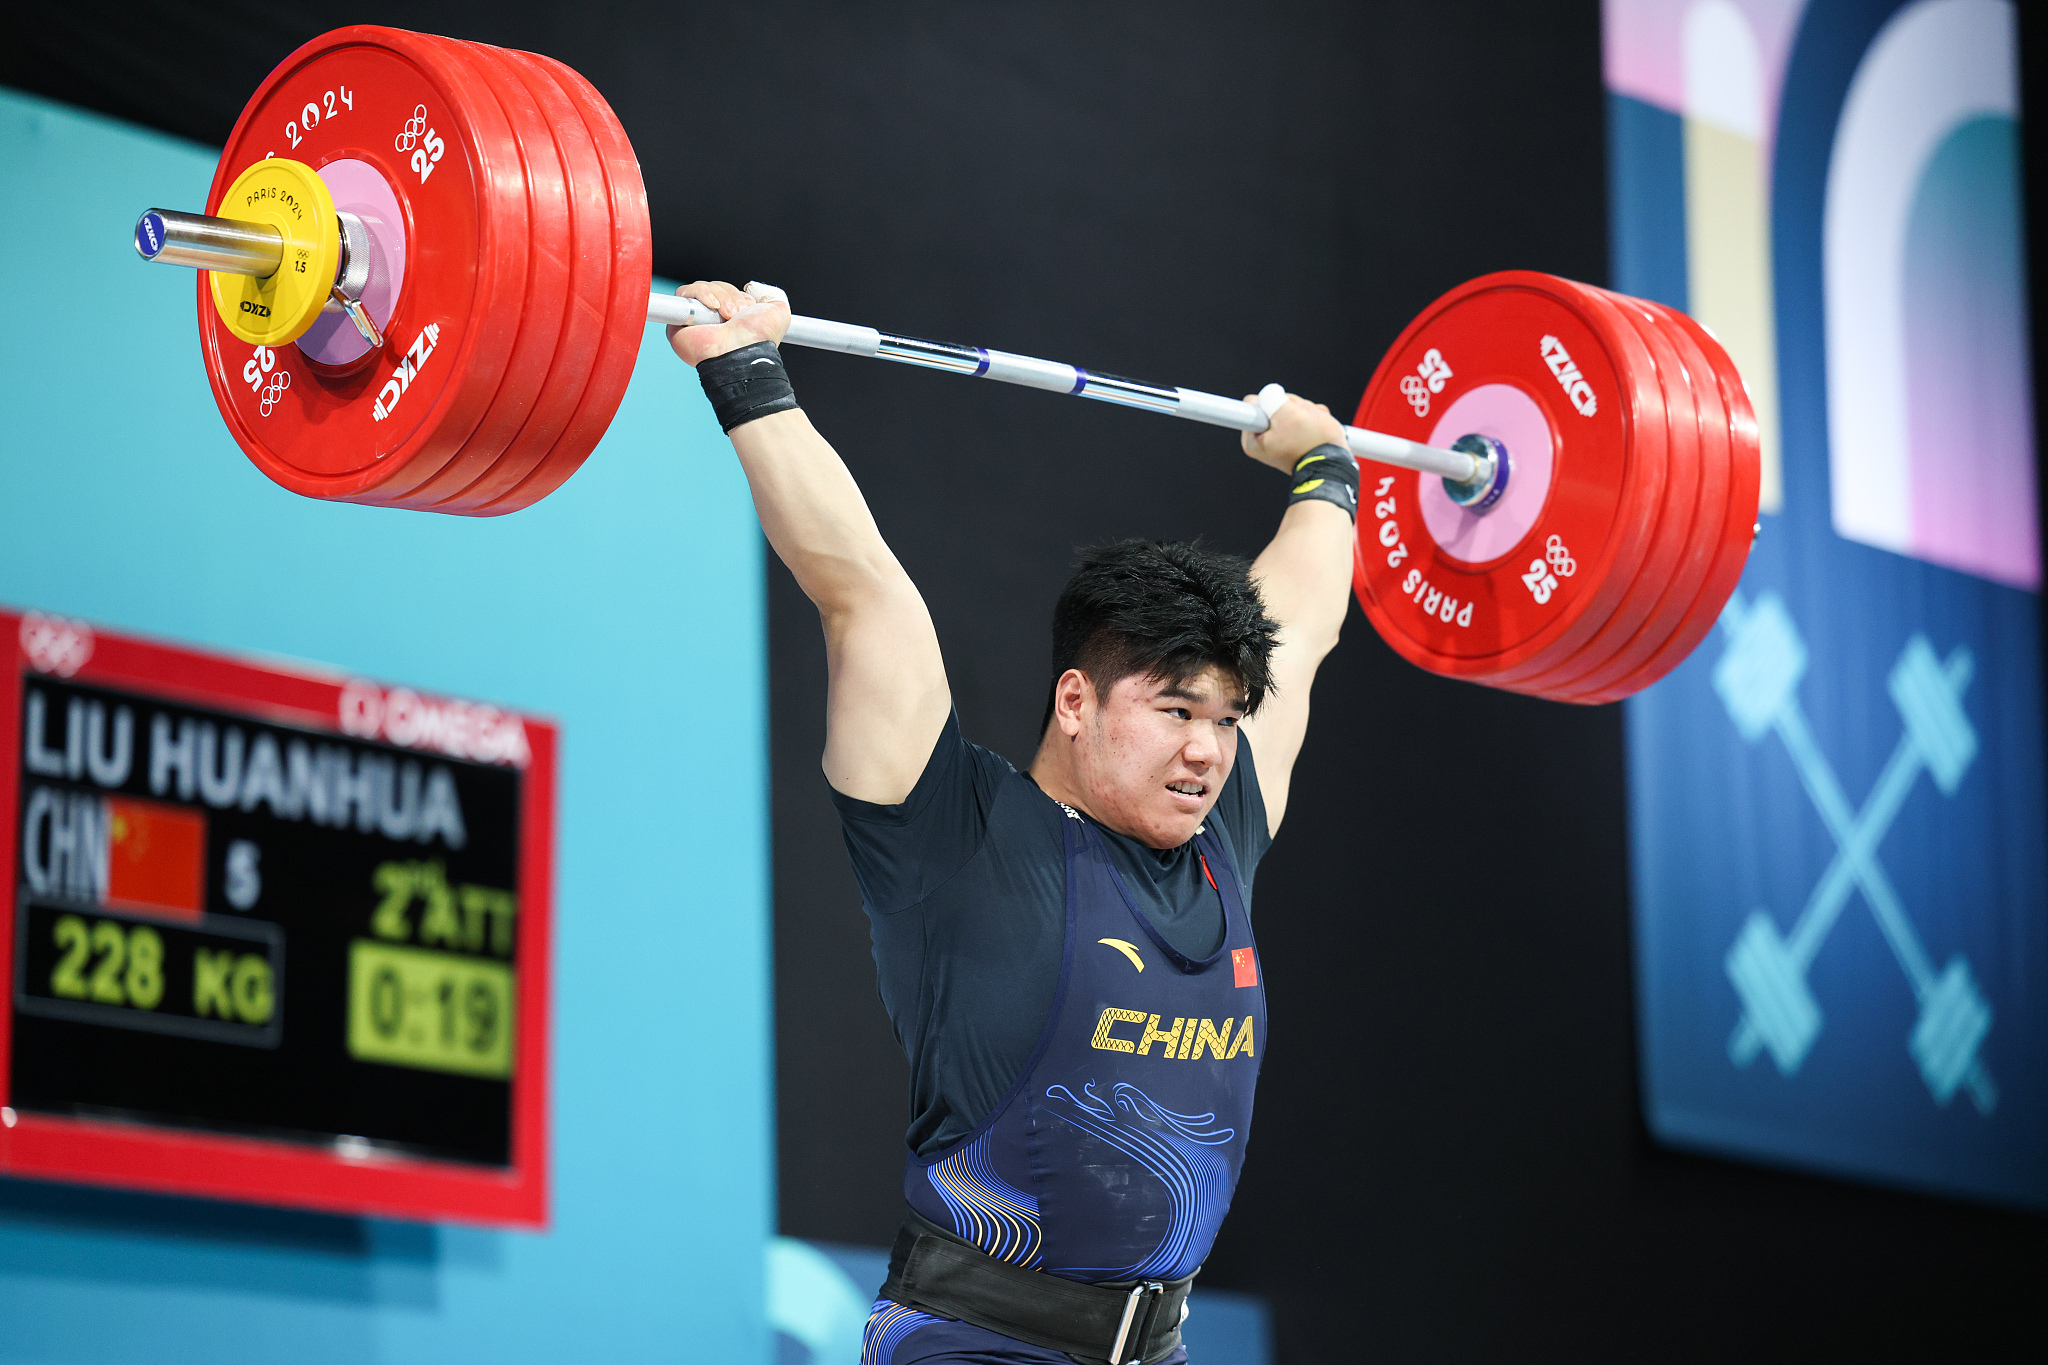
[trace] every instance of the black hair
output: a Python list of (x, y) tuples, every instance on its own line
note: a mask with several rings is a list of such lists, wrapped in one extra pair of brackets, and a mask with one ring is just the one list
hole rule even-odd
[[(1102, 697), (1127, 677), (1142, 675), (1182, 685), (1213, 665), (1235, 678), (1245, 691), (1247, 715), (1257, 710), (1272, 685), (1270, 660), (1280, 628), (1269, 616), (1244, 558), (1204, 550), (1198, 543), (1128, 540), (1080, 550), (1075, 572), (1060, 595), (1053, 614), (1052, 683), (1072, 668), (1084, 673)], [(1051, 724), (1054, 700), (1050, 695), (1042, 728)]]

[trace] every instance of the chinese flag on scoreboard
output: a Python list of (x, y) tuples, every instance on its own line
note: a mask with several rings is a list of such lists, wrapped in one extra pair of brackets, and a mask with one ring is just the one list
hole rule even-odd
[(204, 816), (196, 811), (140, 800), (117, 798), (107, 800), (108, 851), (107, 902), (177, 918), (198, 919), (203, 911), (206, 833)]

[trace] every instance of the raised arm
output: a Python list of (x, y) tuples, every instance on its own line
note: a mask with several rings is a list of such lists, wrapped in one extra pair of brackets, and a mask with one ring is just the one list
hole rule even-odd
[[(824, 771), (834, 790), (860, 800), (893, 805), (909, 796), (950, 713), (950, 695), (936, 632), (918, 591), (885, 542), (850, 472), (801, 409), (791, 408), (748, 419), (729, 433), (749, 483), (761, 525), (772, 547), (818, 610), (826, 638), (829, 680)], [(670, 329), (670, 341), (680, 358), (693, 365), (760, 342), (777, 343), (789, 325), (789, 308), (781, 300), (756, 300), (728, 283), (699, 281), (678, 291), (717, 309), (726, 320), (721, 325)]]
[[(1254, 562), (1252, 574), (1281, 633), (1271, 663), (1274, 687), (1257, 713), (1242, 723), (1256, 750), (1259, 779), (1271, 833), (1277, 834), (1286, 810), (1292, 770), (1305, 738), (1313, 679), (1322, 660), (1335, 645), (1349, 605), (1354, 532), (1352, 517), (1333, 502), (1303, 499), (1288, 507), (1276, 536)], [(1296, 473), (1296, 466), (1325, 443), (1344, 448), (1343, 428), (1326, 408), (1290, 395), (1265, 434), (1243, 436), (1245, 453), (1296, 478), (1298, 487), (1319, 475), (1312, 461)]]

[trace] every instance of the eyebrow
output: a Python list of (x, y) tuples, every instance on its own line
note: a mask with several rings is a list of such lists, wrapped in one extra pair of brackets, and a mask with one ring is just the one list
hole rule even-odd
[[(1208, 693), (1190, 690), (1184, 686), (1176, 684), (1161, 689), (1155, 696), (1166, 698), (1172, 698), (1199, 704), (1212, 700)], [(1241, 694), (1230, 698), (1225, 704), (1239, 711), (1245, 711), (1249, 699)]]

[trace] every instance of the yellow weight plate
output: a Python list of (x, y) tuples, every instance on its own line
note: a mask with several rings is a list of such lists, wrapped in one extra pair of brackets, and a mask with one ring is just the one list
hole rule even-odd
[(328, 189), (313, 168), (287, 158), (270, 158), (251, 165), (236, 178), (212, 212), (219, 217), (267, 225), (282, 233), (285, 245), (279, 270), (262, 279), (218, 270), (209, 276), (213, 302), (223, 322), (235, 336), (253, 345), (279, 347), (299, 337), (314, 323), (330, 293), (339, 267), (340, 245), (335, 205)]

